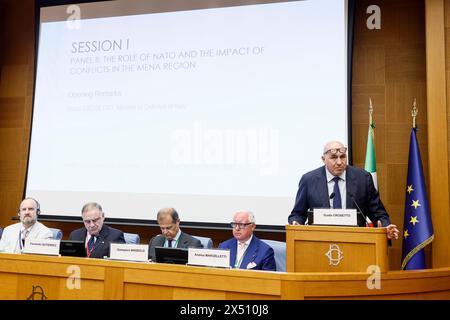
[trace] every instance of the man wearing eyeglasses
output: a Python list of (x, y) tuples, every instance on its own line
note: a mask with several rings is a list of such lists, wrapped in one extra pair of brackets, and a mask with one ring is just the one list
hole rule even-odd
[(352, 208), (357, 209), (363, 213), (358, 215), (358, 226), (366, 226), (365, 216), (368, 216), (375, 225), (379, 227), (386, 227), (388, 239), (398, 239), (398, 235), (399, 231), (396, 225), (391, 224), (390, 219), (375, 187), (373, 181), (371, 174), (364, 170), (351, 166), (347, 165), (347, 149), (340, 141), (331, 141), (325, 145), (322, 157), (321, 156), (324, 166), (309, 172), (303, 175), (300, 181), (294, 207), (288, 219), (289, 224), (306, 224), (308, 211), (317, 208)]
[(105, 216), (100, 204), (93, 202), (84, 205), (82, 209), (82, 218), (85, 227), (75, 230), (69, 235), (69, 240), (84, 241), (86, 248), (86, 256), (92, 258), (101, 258), (108, 257), (110, 253), (110, 243), (125, 243), (124, 235), (122, 231), (108, 226), (104, 224)]
[(199, 240), (188, 234), (181, 231), (180, 226), (180, 219), (177, 211), (173, 208), (162, 208), (157, 214), (157, 220), (161, 230), (161, 234), (156, 236), (150, 240), (149, 247), (149, 258), (154, 261), (156, 260), (155, 247), (187, 248), (191, 247), (198, 248), (203, 248), (203, 246)]
[(230, 265), (232, 268), (243, 269), (259, 270), (276, 271), (276, 267), (273, 248), (268, 245), (264, 242), (256, 237), (253, 233), (256, 227), (254, 214), (249, 211), (239, 211), (234, 214), (231, 224), (233, 234), (233, 238), (219, 244), (220, 249), (230, 249)]

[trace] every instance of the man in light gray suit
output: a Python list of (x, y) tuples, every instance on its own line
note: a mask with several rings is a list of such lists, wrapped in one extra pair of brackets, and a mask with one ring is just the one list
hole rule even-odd
[(177, 212), (174, 208), (164, 208), (158, 211), (157, 220), (161, 230), (161, 234), (156, 236), (150, 240), (149, 247), (149, 259), (155, 261), (155, 247), (190, 248), (188, 247), (204, 248), (200, 241), (192, 236), (182, 232), (179, 226), (180, 222), (179, 216)]
[(13, 253), (20, 253), (24, 250), (26, 238), (33, 239), (48, 239), (53, 237), (53, 234), (50, 229), (45, 226), (41, 223), (37, 221), (40, 213), (40, 204), (35, 198), (25, 198), (20, 204), (18, 215), (20, 220), (20, 222), (6, 227), (3, 232), (0, 242), (0, 252)]

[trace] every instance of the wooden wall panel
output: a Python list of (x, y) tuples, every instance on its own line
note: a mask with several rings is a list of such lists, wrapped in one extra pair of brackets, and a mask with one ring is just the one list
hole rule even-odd
[[(450, 173), (450, 103), (449, 105), (450, 97), (450, 85), (449, 81), (450, 77), (450, 0), (445, 0), (444, 7), (444, 11), (445, 17), (444, 15), (445, 38), (445, 56), (446, 76), (447, 82), (446, 84), (447, 110), (446, 114), (447, 118), (447, 142), (448, 152), (447, 156), (448, 160), (448, 169)], [(450, 178), (448, 182), (449, 190), (450, 194)]]
[(14, 216), (23, 193), (27, 156), (28, 158), (29, 131), (31, 111), (34, 65), (34, 0), (19, 1), (3, 0), (0, 4), (0, 40), (2, 44), (0, 60), (0, 148), (2, 155), (0, 161), (0, 203), (2, 210), (0, 217), (0, 225), (4, 226), (11, 223), (10, 217)]
[[(353, 142), (353, 154), (356, 166), (363, 166), (367, 138), (368, 116), (368, 102), (370, 97), (374, 105), (375, 135), (375, 143), (379, 188), (382, 199), (394, 223), (402, 230), (404, 210), (404, 203), (409, 142), (409, 136), (412, 124), (411, 107), (415, 97), (420, 111), (418, 122), (421, 128), (419, 139), (424, 165), (427, 166), (427, 127), (425, 39), (424, 2), (400, 0), (386, 1), (357, 1), (357, 7), (355, 25), (353, 71), (353, 110), (352, 114)], [(373, 4), (379, 5), (381, 12), (381, 30), (369, 30), (366, 26), (366, 20), (369, 16), (366, 12), (366, 8)], [(401, 241), (394, 241), (390, 253), (390, 269), (399, 269), (401, 257)]]
[(444, 0), (426, 0), (426, 11), (427, 77), (427, 97), (429, 108), (429, 114), (428, 118), (429, 126), (428, 142), (430, 147), (429, 152), (430, 196), (430, 201), (432, 216), (434, 223), (433, 266), (437, 267), (450, 265), (450, 252), (447, 247), (450, 240), (450, 217), (449, 202), (450, 197), (448, 162), (448, 128), (447, 124), (448, 110), (448, 100), (447, 95), (448, 79), (446, 79), (446, 59), (445, 46), (446, 38), (445, 17)]

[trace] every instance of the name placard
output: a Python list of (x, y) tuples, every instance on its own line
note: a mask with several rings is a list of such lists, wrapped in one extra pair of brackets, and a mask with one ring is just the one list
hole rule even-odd
[(213, 267), (226, 268), (230, 268), (230, 250), (215, 249), (191, 248), (188, 248), (188, 265), (202, 266)]
[(114, 243), (110, 243), (110, 259), (117, 260), (135, 261), (142, 262), (148, 262), (148, 245), (132, 244)]
[(332, 209), (327, 208), (323, 209), (313, 209), (313, 225), (326, 225), (347, 226), (357, 226), (357, 213), (356, 209)]
[(50, 239), (32, 239), (28, 238), (26, 239), (25, 240), (25, 247), (24, 245), (23, 253), (31, 254), (52, 255), (59, 255), (60, 240)]

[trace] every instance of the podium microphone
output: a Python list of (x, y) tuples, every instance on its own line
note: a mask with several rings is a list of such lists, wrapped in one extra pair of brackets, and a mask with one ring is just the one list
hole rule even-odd
[(365, 215), (357, 203), (354, 197), (353, 193), (348, 193), (349, 197), (350, 197), (357, 208), (364, 219), (365, 226), (368, 227), (367, 220), (366, 216)]
[[(308, 209), (307, 214), (308, 218), (305, 224), (305, 225), (307, 224), (312, 225), (313, 223), (313, 211), (312, 209)], [(328, 204), (323, 206), (323, 208), (329, 208), (330, 206), (329, 200), (333, 199), (335, 197), (335, 193), (333, 192), (332, 192), (329, 197)]]
[(330, 203), (330, 199), (331, 201), (335, 196), (336, 194), (333, 192), (332, 192), (329, 197), (328, 204), (328, 205), (324, 207), (331, 207)]

